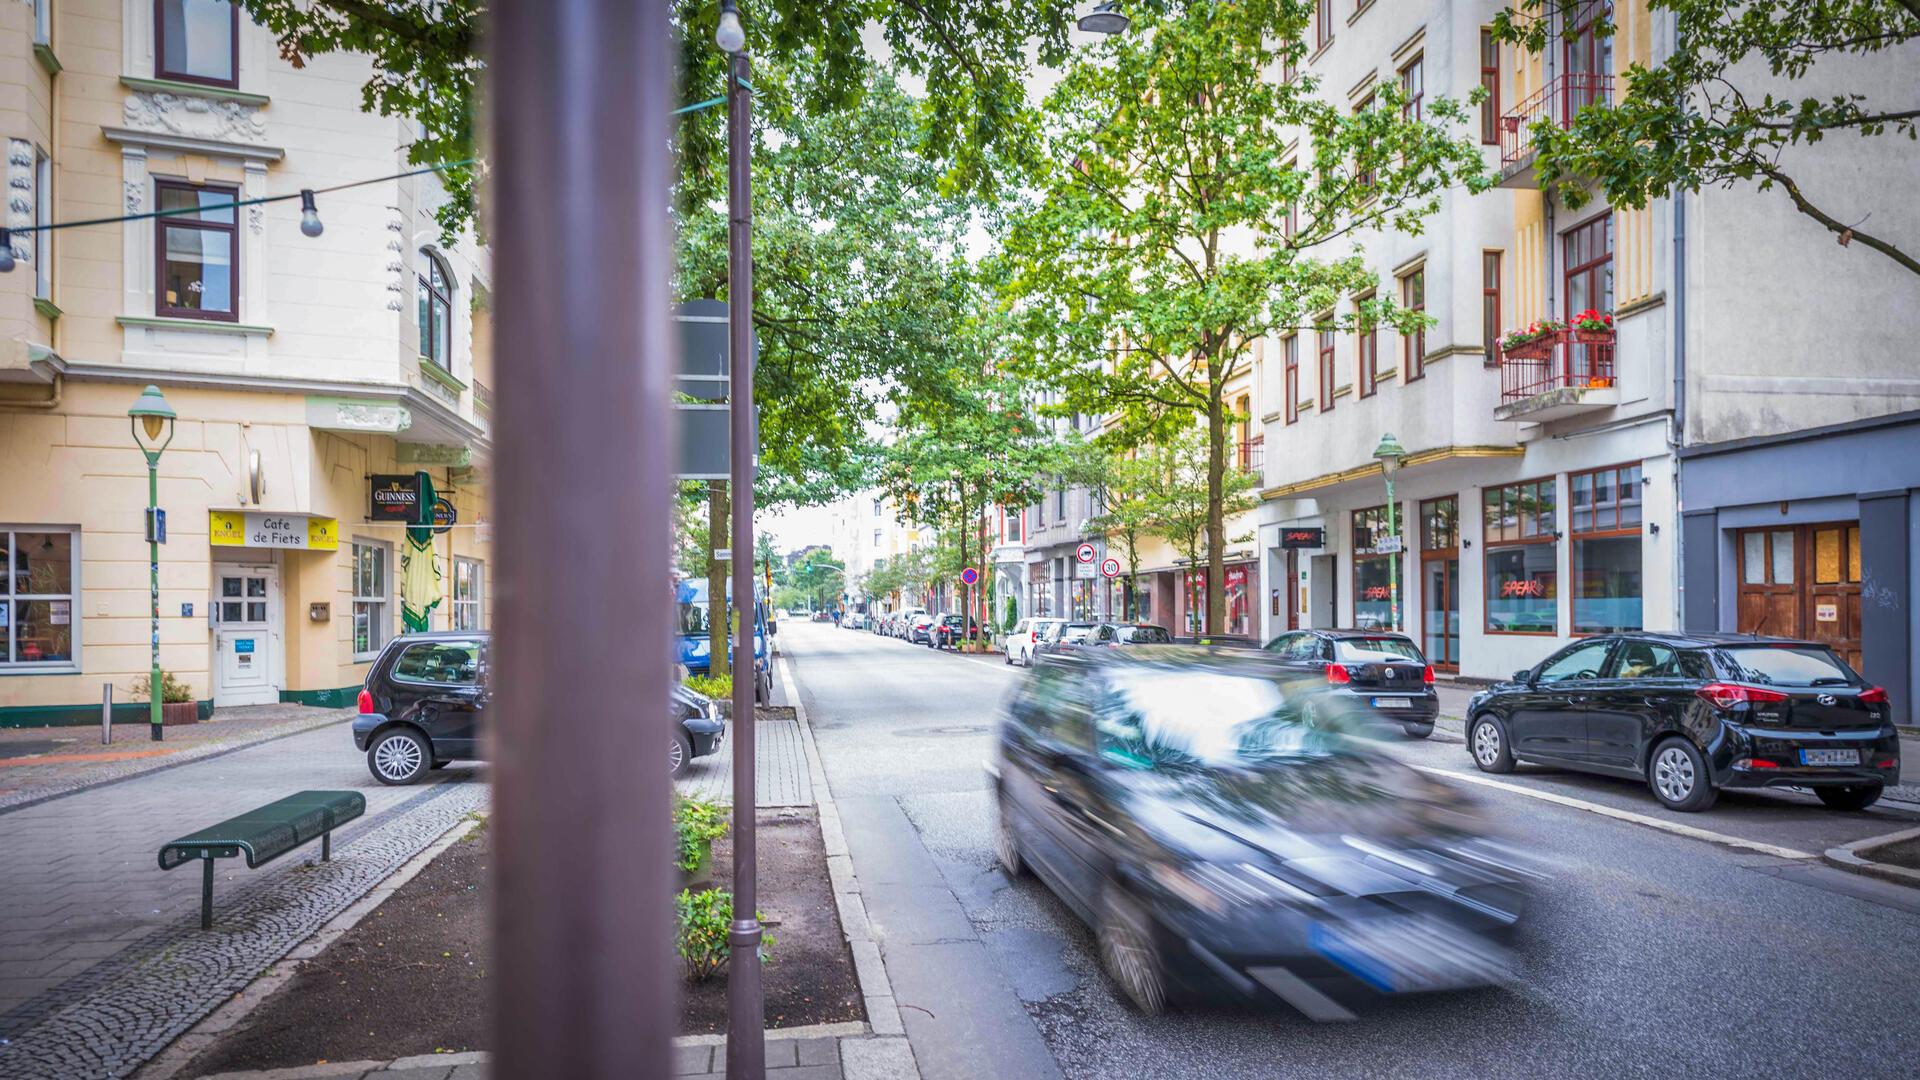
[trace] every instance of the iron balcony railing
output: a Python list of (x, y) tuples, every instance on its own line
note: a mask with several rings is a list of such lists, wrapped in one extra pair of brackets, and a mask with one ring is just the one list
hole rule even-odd
[(1243, 472), (1256, 473), (1262, 471), (1263, 465), (1264, 436), (1237, 442), (1237, 466)]
[(1560, 389), (1613, 389), (1616, 384), (1613, 343), (1580, 343), (1572, 331), (1560, 331), (1550, 344), (1535, 341), (1529, 355), (1517, 356), (1503, 352), (1500, 359), (1502, 404), (1506, 404)]
[(1501, 160), (1503, 169), (1519, 166), (1532, 154), (1532, 129), (1535, 122), (1543, 118), (1563, 129), (1570, 127), (1579, 110), (1591, 104), (1610, 105), (1613, 79), (1611, 75), (1580, 72), (1557, 76), (1501, 118)]

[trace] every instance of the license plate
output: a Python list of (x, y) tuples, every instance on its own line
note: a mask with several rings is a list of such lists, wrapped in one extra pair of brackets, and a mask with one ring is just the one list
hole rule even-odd
[(1371, 704), (1377, 708), (1406, 708), (1411, 707), (1412, 699), (1404, 697), (1374, 697)]
[(1860, 755), (1858, 749), (1804, 749), (1800, 751), (1801, 763), (1805, 765), (1832, 766), (1856, 766), (1860, 764)]
[(1310, 931), (1310, 944), (1316, 951), (1366, 984), (1383, 993), (1418, 992), (1487, 984), (1501, 979), (1506, 967), (1505, 951), (1458, 928), (1442, 923), (1415, 918), (1382, 920), (1337, 926), (1316, 922)]

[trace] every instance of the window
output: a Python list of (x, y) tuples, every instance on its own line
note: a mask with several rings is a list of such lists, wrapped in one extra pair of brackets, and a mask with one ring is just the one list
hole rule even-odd
[(884, 500), (877, 498), (872, 501), (872, 516), (878, 518), (883, 516)]
[(1501, 334), (1501, 291), (1502, 253), (1498, 251), (1484, 251), (1482, 255), (1482, 300), (1483, 344), (1485, 363), (1490, 366), (1498, 364), (1499, 359), (1498, 347)]
[(482, 647), (479, 641), (440, 640), (408, 645), (394, 664), (393, 677), (396, 681), (445, 685), (475, 685), (479, 681)]
[(1003, 528), (1003, 542), (1010, 543), (1021, 543), (1023, 539), (1023, 513), (1016, 509), (1002, 509)]
[(1642, 628), (1641, 467), (1635, 464), (1570, 475), (1570, 521), (1573, 549), (1573, 633), (1585, 634)]
[(1593, 679), (1598, 677), (1604, 668), (1613, 640), (1609, 638), (1575, 644), (1548, 661), (1540, 670), (1536, 681), (1542, 683), (1554, 683), (1579, 679)]
[(1557, 531), (1555, 482), (1552, 478), (1486, 489), (1483, 494), (1485, 566), (1486, 628), (1489, 633), (1553, 634), (1557, 629)]
[(238, 9), (227, 0), (155, 0), (156, 77), (218, 86), (237, 87), (238, 33)]
[(1483, 144), (1498, 145), (1500, 141), (1500, 83), (1499, 50), (1492, 31), (1484, 28), (1479, 32), (1480, 60), (1480, 84), (1488, 91), (1480, 107), (1480, 139)]
[(1421, 502), (1421, 546), (1424, 551), (1450, 551), (1458, 548), (1458, 499), (1452, 495)]
[(1353, 511), (1352, 518), (1354, 625), (1362, 629), (1398, 629), (1395, 566), (1399, 555), (1381, 550), (1384, 542), (1394, 535), (1385, 505)]
[(1423, 119), (1423, 99), (1424, 85), (1423, 56), (1416, 56), (1399, 71), (1400, 85), (1405, 99), (1402, 105), (1402, 118), (1417, 122)]
[(236, 208), (231, 204), (239, 197), (236, 189), (163, 181), (156, 183), (157, 201), (163, 216), (155, 217), (157, 273), (156, 315), (222, 321), (237, 321), (238, 239)]
[(1064, 523), (1066, 516), (1066, 506), (1067, 494), (1065, 488), (1055, 490), (1055, 515), (1057, 520)]
[(873, 545), (877, 548), (883, 543), (883, 530), (876, 529), (873, 533)]
[(445, 269), (439, 256), (422, 248), (422, 255), (427, 265), (427, 273), (418, 277), (418, 297), (419, 347), (421, 355), (431, 360), (444, 371), (451, 372), (450, 336), (451, 332), (451, 276)]
[(1673, 648), (1659, 643), (1628, 639), (1623, 641), (1616, 652), (1604, 677), (1609, 678), (1641, 679), (1685, 678), (1679, 655)]
[(52, 223), (53, 201), (53, 171), (50, 156), (36, 148), (33, 220), (42, 228), (34, 234), (35, 298), (52, 300), (52, 258), (54, 231), (45, 227)]
[(484, 628), (484, 563), (475, 559), (456, 557), (454, 561), (454, 577), (452, 611), (452, 630), (478, 631)]
[(1256, 468), (1255, 454), (1256, 446), (1254, 441), (1252, 409), (1250, 395), (1241, 395), (1235, 402), (1235, 411), (1238, 415), (1238, 464), (1241, 471), (1250, 471)]
[[(1375, 176), (1372, 166), (1369, 142), (1363, 140), (1354, 164), (1354, 185), (1360, 189), (1364, 198), (1375, 183)], [(1370, 93), (1355, 106), (1354, 115), (1360, 117), (1374, 109), (1376, 104), (1375, 94)]]
[(19, 528), (0, 528), (0, 557), (8, 568), (4, 589), (0, 591), (0, 669), (69, 668), (77, 663), (76, 639), (79, 568), (77, 529), (27, 525)]
[(33, 43), (37, 45), (51, 45), (51, 8), (53, 0), (33, 0)]
[(1040, 529), (1044, 528), (1046, 524), (1045, 507), (1045, 501), (1044, 497), (1034, 505), (1035, 520), (1035, 528)]
[(1605, 213), (1563, 234), (1565, 277), (1565, 312), (1569, 317), (1585, 310), (1611, 311), (1613, 298), (1612, 241), (1613, 237), (1611, 213)]
[(384, 542), (357, 540), (352, 543), (352, 647), (354, 660), (367, 660), (377, 654), (390, 635), (389, 586), (390, 547)]
[(1300, 374), (1299, 369), (1299, 335), (1291, 335), (1284, 340), (1284, 353), (1283, 386), (1285, 423), (1290, 424), (1297, 422), (1299, 415)]
[[(1425, 328), (1423, 327), (1402, 335), (1403, 356), (1401, 369), (1403, 381), (1415, 381), (1424, 375)], [(1401, 306), (1412, 313), (1424, 315), (1425, 297), (1424, 266), (1420, 266), (1400, 278)]]
[(1323, 412), (1331, 410), (1333, 406), (1335, 387), (1335, 333), (1330, 326), (1317, 331), (1317, 339), (1319, 371), (1319, 410)]
[[(1287, 204), (1285, 219), (1283, 225), (1283, 235), (1290, 240), (1297, 235), (1299, 227), (1299, 204), (1297, 199), (1290, 199)], [(1289, 161), (1282, 164), (1282, 173), (1291, 172), (1299, 168), (1297, 161)]]
[(1365, 310), (1365, 306), (1374, 300), (1372, 293), (1356, 298), (1356, 340), (1359, 368), (1358, 396), (1363, 398), (1372, 396), (1376, 392), (1379, 374), (1378, 351), (1378, 328), (1373, 316)]
[(1323, 47), (1333, 40), (1333, 7), (1332, 0), (1316, 0), (1316, 49)]

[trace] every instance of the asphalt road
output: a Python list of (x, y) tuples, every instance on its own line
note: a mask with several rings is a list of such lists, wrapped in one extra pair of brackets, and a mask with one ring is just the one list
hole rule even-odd
[[(1149, 1021), (1130, 1011), (1097, 967), (1088, 930), (1033, 877), (1010, 883), (990, 852), (991, 801), (983, 764), (1000, 707), (1019, 671), (831, 626), (788, 623), (780, 638), (812, 720), (830, 787), (847, 818), (854, 858), (923, 1072), (936, 1076), (1190, 1077), (1337, 1076), (1915, 1076), (1920, 1063), (1920, 893), (1796, 858), (1714, 842), (1522, 794), (1534, 790), (1797, 853), (1915, 825), (1920, 815), (1893, 806), (1862, 815), (1836, 815), (1803, 795), (1729, 797), (1706, 815), (1669, 815), (1636, 785), (1534, 769), (1499, 778), (1522, 792), (1461, 782), (1517, 844), (1539, 855), (1553, 876), (1532, 909), (1517, 982), (1510, 988), (1392, 1000), (1349, 1024), (1317, 1025), (1286, 1009), (1191, 1008)], [(1387, 744), (1410, 763), (1466, 774), (1474, 772), (1462, 746), (1443, 733), (1432, 742)], [(996, 1005), (993, 995), (1016, 997), (1029, 1022)], [(957, 906), (965, 919), (934, 917), (919, 916)]]

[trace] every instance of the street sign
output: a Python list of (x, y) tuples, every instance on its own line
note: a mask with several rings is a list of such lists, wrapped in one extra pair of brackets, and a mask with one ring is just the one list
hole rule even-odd
[[(712, 400), (727, 397), (730, 376), (728, 304), (719, 300), (697, 299), (675, 307), (674, 320), (680, 347), (677, 389), (691, 397)], [(757, 358), (758, 343), (756, 334), (753, 347)]]
[(1084, 564), (1091, 564), (1097, 559), (1097, 551), (1091, 543), (1081, 543), (1076, 550), (1076, 557), (1078, 562)]
[[(730, 480), (730, 406), (723, 404), (676, 403), (674, 407), (678, 430), (676, 478), (692, 480)], [(755, 445), (758, 445), (758, 406), (755, 408)]]
[(1076, 579), (1089, 580), (1096, 578), (1098, 573), (1097, 569), (1092, 562), (1077, 563), (1074, 568), (1075, 572), (1074, 576)]
[(1119, 561), (1114, 558), (1108, 558), (1101, 563), (1101, 573), (1106, 577), (1111, 579), (1119, 576), (1121, 569)]
[(962, 570), (960, 577), (961, 581), (968, 586), (972, 586), (977, 584), (980, 578), (980, 572), (975, 568), (971, 567), (967, 567)]
[(161, 508), (149, 508), (147, 513), (146, 530), (146, 540), (150, 543), (163, 544), (167, 543), (167, 528), (166, 511)]
[(1378, 539), (1375, 544), (1374, 551), (1381, 554), (1397, 554), (1404, 550), (1403, 538), (1397, 536), (1386, 536)]

